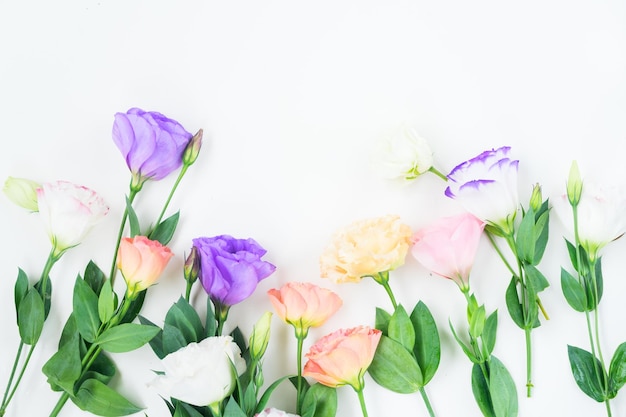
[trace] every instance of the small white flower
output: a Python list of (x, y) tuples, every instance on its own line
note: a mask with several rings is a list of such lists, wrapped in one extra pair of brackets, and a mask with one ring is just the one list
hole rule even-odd
[(292, 414), (273, 408), (268, 408), (266, 409), (260, 413), (255, 415), (255, 417), (300, 417), (297, 415)]
[(3, 190), (6, 196), (15, 204), (32, 212), (38, 212), (37, 190), (41, 185), (29, 179), (9, 177), (5, 182)]
[(236, 384), (236, 378), (232, 368), (233, 364), (239, 376), (246, 370), (246, 365), (239, 348), (230, 336), (217, 336), (207, 338), (197, 343), (192, 343), (166, 356), (162, 361), (165, 373), (156, 377), (149, 385), (165, 398), (174, 398), (189, 404), (197, 406), (206, 406), (220, 402), (232, 393)]
[(431, 149), (426, 139), (420, 136), (414, 128), (405, 124), (392, 134), (380, 141), (377, 145), (372, 156), (372, 164), (382, 177), (390, 179), (399, 178), (403, 178), (407, 180), (412, 180), (430, 169), (433, 165), (433, 157)]
[[(577, 206), (578, 216), (578, 231), (580, 243), (593, 260), (596, 256), (598, 251), (607, 244), (616, 239), (626, 232), (626, 190), (624, 186), (600, 185), (586, 179), (582, 186), (582, 192)], [(553, 208), (570, 234), (570, 238), (574, 236), (574, 227), (573, 212), (566, 193), (552, 200)]]

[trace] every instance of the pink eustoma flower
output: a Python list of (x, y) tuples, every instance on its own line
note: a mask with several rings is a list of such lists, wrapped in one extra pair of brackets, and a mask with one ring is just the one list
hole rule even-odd
[(39, 212), (53, 246), (55, 254), (59, 256), (66, 250), (79, 244), (92, 227), (103, 219), (110, 209), (103, 200), (94, 190), (65, 181), (58, 181), (53, 183), (44, 183), (37, 191), (37, 203)]
[(270, 289), (268, 292), (270, 299), (279, 317), (286, 322), (294, 326), (296, 332), (305, 335), (310, 327), (316, 327), (320, 326), (342, 306), (342, 299), (333, 291), (308, 283), (289, 282), (279, 289)]
[(468, 212), (457, 216), (441, 218), (429, 226), (417, 231), (412, 238), (413, 245), (411, 250), (414, 257), (426, 268), (437, 274), (452, 280), (464, 291), (469, 290), (469, 277), (481, 236), (485, 223)]
[(169, 248), (156, 241), (151, 240), (143, 236), (136, 236), (132, 238), (122, 238), (118, 252), (117, 265), (121, 272), (127, 284), (127, 293), (128, 298), (133, 299), (141, 291), (148, 288), (155, 283), (165, 268), (170, 259), (173, 255)]
[(360, 326), (348, 329), (341, 329), (323, 337), (311, 347), (306, 356), (308, 360), (304, 367), (303, 375), (313, 378), (322, 384), (331, 387), (336, 387), (344, 385), (350, 385), (357, 391), (362, 391), (364, 383), (363, 378), (372, 361), (382, 334), (380, 330), (375, 329), (365, 326)]

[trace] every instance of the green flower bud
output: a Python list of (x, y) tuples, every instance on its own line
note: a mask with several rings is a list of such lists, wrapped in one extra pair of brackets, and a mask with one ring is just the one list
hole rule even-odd
[(577, 161), (573, 161), (571, 166), (567, 183), (567, 193), (568, 199), (570, 203), (573, 207), (577, 206), (580, 201), (582, 190), (583, 185), (578, 166), (576, 162)]
[(193, 164), (196, 160), (199, 154), (202, 144), (203, 131), (201, 128), (192, 138), (188, 144), (183, 154), (183, 163), (185, 166), (189, 166)]
[(536, 213), (541, 208), (542, 204), (542, 194), (541, 187), (539, 184), (535, 184), (532, 192), (529, 205)]
[(200, 266), (200, 260), (195, 246), (193, 246), (190, 253), (185, 262), (184, 267), (184, 275), (185, 279), (190, 285), (194, 283), (197, 279), (199, 274)]
[(270, 312), (265, 312), (254, 326), (249, 342), (249, 347), (252, 358), (258, 361), (262, 358), (268, 346), (270, 335), (270, 329), (272, 313)]
[(41, 187), (41, 185), (31, 180), (20, 178), (8, 177), (4, 185), (3, 191), (10, 200), (17, 205), (33, 212), (38, 212), (39, 210), (38, 206), (37, 189)]

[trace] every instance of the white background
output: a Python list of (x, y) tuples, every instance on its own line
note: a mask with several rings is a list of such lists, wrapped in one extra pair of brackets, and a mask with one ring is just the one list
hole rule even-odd
[[(133, 107), (159, 111), (181, 122), (190, 131), (205, 129), (204, 149), (174, 197), (171, 211), (181, 209), (181, 223), (171, 246), (176, 255), (158, 285), (151, 290), (142, 314), (159, 324), (184, 289), (181, 265), (194, 237), (224, 234), (255, 239), (268, 250), (267, 259), (278, 267), (276, 273), (261, 283), (252, 298), (232, 308), (229, 326), (239, 325), (246, 335), (263, 311), (272, 309), (265, 292), (289, 281), (310, 281), (338, 292), (345, 306), (323, 327), (312, 331), (304, 347), (337, 328), (374, 323), (375, 306), (391, 309), (385, 292), (371, 280), (339, 286), (319, 277), (318, 257), (334, 231), (354, 221), (393, 213), (416, 230), (439, 216), (460, 213), (462, 208), (443, 195), (444, 183), (430, 174), (410, 184), (380, 179), (368, 163), (375, 142), (406, 121), (430, 141), (437, 167), (443, 172), (487, 149), (510, 144), (519, 163), (519, 190), (525, 205), (533, 183), (542, 183), (546, 197), (563, 191), (571, 160), (578, 160), (583, 176), (624, 181), (623, 146), (626, 133), (626, 4), (622, 1), (309, 1), (21, 1), (1, 0), (0, 5), (0, 110), (1, 126), (0, 177), (26, 177), (39, 181), (68, 180), (96, 189), (112, 207), (109, 215), (80, 246), (70, 251), (52, 271), (53, 307), (40, 343), (8, 414), (12, 417), (48, 415), (59, 395), (50, 391), (40, 368), (55, 350), (60, 328), (70, 311), (73, 281), (89, 258), (108, 270), (130, 174), (110, 137), (114, 113)], [(546, 255), (540, 267), (553, 284), (541, 297), (552, 319), (534, 332), (534, 397), (525, 399), (524, 333), (511, 323), (503, 299), (509, 276), (485, 238), (481, 245), (471, 279), (473, 290), (489, 311), (498, 308), (500, 321), (495, 354), (507, 365), (518, 385), (520, 416), (602, 416), (605, 407), (586, 397), (574, 383), (566, 356), (567, 343), (588, 349), (584, 317), (567, 306), (559, 286), (560, 265), (568, 265), (560, 225), (554, 217)], [(431, 275), (409, 256), (405, 266), (392, 273), (391, 285), (402, 304), (412, 307), (420, 298), (432, 309), (443, 340), (441, 366), (427, 389), (438, 417), (480, 416), (470, 389), (470, 364), (450, 335), (447, 320), (463, 327), (465, 302), (454, 283)], [(29, 214), (0, 197), (1, 382), (6, 381), (18, 341), (12, 290), (18, 266), (36, 279), (50, 247), (37, 215)], [(626, 241), (620, 239), (604, 251), (605, 295), (601, 303), (602, 341), (607, 358), (626, 337), (624, 259)], [(145, 385), (161, 365), (148, 347), (113, 357), (120, 368), (114, 386), (145, 408), (150, 417), (169, 415), (161, 399)], [(380, 388), (368, 376), (365, 393), (370, 416), (427, 416), (419, 394), (399, 395)], [(265, 369), (267, 382), (295, 370), (295, 341), (291, 329), (275, 316)], [(148, 184), (137, 199), (137, 213), (147, 222), (155, 218), (174, 178)], [(357, 397), (348, 386), (339, 389), (338, 417), (360, 416)], [(293, 411), (294, 390), (285, 384), (272, 399), (272, 405)], [(614, 416), (626, 416), (626, 398), (622, 392), (613, 402)], [(68, 402), (61, 416), (87, 415)], [(201, 311), (205, 297), (198, 286), (193, 300)]]

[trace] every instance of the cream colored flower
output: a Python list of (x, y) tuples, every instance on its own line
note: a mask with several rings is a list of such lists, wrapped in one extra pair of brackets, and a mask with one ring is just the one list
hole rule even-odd
[(384, 138), (377, 145), (372, 156), (372, 164), (375, 170), (384, 178), (392, 179), (397, 178), (403, 178), (407, 180), (415, 180), (419, 175), (428, 171), (433, 165), (433, 155), (430, 147), (426, 139), (419, 135), (415, 129), (405, 124), (390, 135)]
[(359, 282), (363, 276), (372, 276), (381, 272), (390, 271), (404, 264), (405, 258), (409, 248), (412, 231), (409, 226), (402, 223), (397, 215), (388, 215), (382, 217), (357, 221), (337, 232), (328, 246), (323, 252), (320, 259), (321, 277), (332, 279), (335, 283), (352, 282)]

